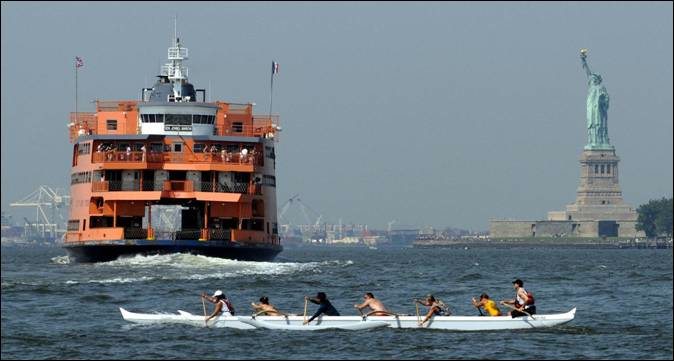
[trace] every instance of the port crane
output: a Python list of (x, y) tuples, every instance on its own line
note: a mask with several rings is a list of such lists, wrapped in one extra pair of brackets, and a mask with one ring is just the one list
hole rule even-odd
[(20, 200), (9, 204), (12, 207), (35, 207), (35, 221), (29, 221), (25, 216), (24, 235), (24, 239), (37, 240), (54, 240), (61, 236), (66, 232), (65, 225), (66, 221), (63, 212), (66, 211), (69, 205), (70, 196), (63, 194), (62, 190), (58, 188), (55, 189), (45, 185), (40, 185), (38, 188)]

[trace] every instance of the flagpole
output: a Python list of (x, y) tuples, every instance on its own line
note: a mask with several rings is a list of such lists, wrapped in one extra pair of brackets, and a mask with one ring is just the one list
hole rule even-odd
[(75, 122), (78, 128), (78, 131), (81, 126), (79, 123), (78, 108), (78, 68), (77, 61), (75, 61), (75, 112)]
[(272, 66), (271, 76), (270, 95), (270, 99), (269, 114), (269, 118), (271, 122), (272, 115), (273, 97), (273, 91), (274, 69), (275, 64), (273, 61)]

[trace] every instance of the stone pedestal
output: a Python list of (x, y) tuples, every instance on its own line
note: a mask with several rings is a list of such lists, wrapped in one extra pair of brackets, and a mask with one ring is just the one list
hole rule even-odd
[(575, 203), (567, 205), (566, 211), (554, 211), (548, 213), (548, 221), (598, 222), (596, 227), (582, 227), (586, 232), (580, 231), (578, 236), (607, 236), (634, 237), (638, 235), (635, 228), (637, 217), (636, 211), (624, 202), (619, 184), (619, 173), (618, 169), (619, 158), (612, 147), (605, 149), (585, 149), (580, 159), (581, 169), (580, 184), (577, 190), (577, 197)]

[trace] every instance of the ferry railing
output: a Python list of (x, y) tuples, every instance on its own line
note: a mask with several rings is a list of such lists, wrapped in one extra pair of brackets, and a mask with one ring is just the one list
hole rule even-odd
[(220, 152), (188, 153), (166, 152), (151, 152), (149, 153), (137, 151), (128, 152), (124, 151), (98, 151), (93, 154), (93, 162), (96, 163), (177, 163), (222, 164), (240, 164), (257, 166), (262, 164), (262, 155), (256, 152), (246, 154), (227, 152), (224, 153)]
[(109, 191), (109, 185), (108, 181), (95, 181), (93, 182), (92, 183), (92, 192), (105, 192)]
[(231, 239), (231, 230), (229, 229), (209, 229), (208, 232), (210, 241), (211, 240), (221, 240), (230, 241)]
[(260, 184), (238, 183), (230, 183), (232, 184), (205, 182), (195, 182), (191, 180), (179, 181), (165, 180), (167, 181), (142, 181), (142, 188), (139, 180), (131, 181), (96, 181), (92, 182), (92, 192), (127, 191), (157, 191), (206, 192), (233, 193), (262, 195), (262, 188)]
[(147, 229), (139, 228), (125, 228), (124, 231), (124, 238), (127, 239), (147, 239), (148, 237), (148, 231)]
[(70, 141), (74, 142), (79, 136), (84, 135), (97, 134), (97, 122), (95, 113), (85, 112), (71, 112), (70, 115), (69, 131)]
[(112, 111), (132, 111), (138, 108), (137, 107), (138, 101), (132, 100), (96, 100), (96, 106), (97, 112)]
[(175, 239), (178, 240), (185, 240), (200, 239), (201, 235), (201, 230), (199, 229), (182, 229), (184, 230), (176, 231), (175, 234)]
[[(93, 162), (97, 163), (106, 162), (115, 162), (136, 163), (151, 162), (148, 160), (148, 156), (145, 152), (137, 151), (132, 151), (128, 152), (124, 151), (110, 151), (96, 151), (93, 155)], [(153, 160), (161, 160), (161, 158), (152, 157)]]
[(236, 193), (248, 194), (250, 188), (248, 183), (236, 183), (232, 184), (218, 183), (213, 184), (212, 182), (195, 182), (194, 187), (195, 191), (208, 192)]
[(275, 136), (278, 131), (277, 124), (267, 120), (262, 120), (258, 121), (254, 119), (253, 125), (247, 124), (243, 124), (240, 122), (234, 122), (229, 126), (221, 130), (219, 128), (217, 132), (224, 136), (236, 136), (259, 137), (270, 138)]
[(189, 180), (181, 181), (176, 181), (168, 180), (163, 182), (163, 190), (166, 191), (172, 191), (193, 192), (194, 190), (193, 181)]

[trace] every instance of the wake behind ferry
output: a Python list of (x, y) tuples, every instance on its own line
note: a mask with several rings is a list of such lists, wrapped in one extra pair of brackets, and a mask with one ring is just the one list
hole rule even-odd
[[(110, 261), (121, 255), (185, 252), (216, 257), (260, 261), (273, 259), (282, 249), (278, 235), (275, 168), (275, 135), (280, 128), (278, 116), (253, 116), (253, 104), (239, 104), (220, 101), (206, 102), (206, 89), (197, 89), (188, 82), (188, 69), (182, 62), (188, 58), (188, 51), (176, 36), (168, 51), (168, 61), (152, 88), (141, 88), (140, 100), (96, 101), (96, 113), (71, 112), (69, 128), (72, 147), (71, 206), (64, 246), (75, 260), (83, 262)], [(172, 206), (181, 209), (180, 224), (172, 231), (154, 230), (152, 213), (159, 206)]]

